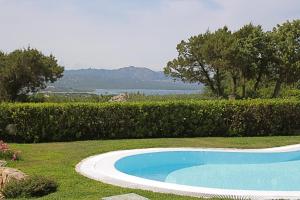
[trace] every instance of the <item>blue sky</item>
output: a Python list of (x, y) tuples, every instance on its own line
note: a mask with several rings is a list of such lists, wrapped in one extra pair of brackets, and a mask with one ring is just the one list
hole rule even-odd
[(277, 24), (288, 20), (300, 18), (300, 0), (294, 0), (0, 0), (0, 23), (1, 27), (0, 38), (0, 49), (7, 52), (19, 48), (30, 46), (41, 50), (46, 54), (53, 53), (58, 59), (60, 64), (64, 65), (67, 69), (86, 68), (117, 68), (132, 65), (142, 67), (148, 67), (155, 70), (161, 70), (168, 61), (176, 56), (176, 44), (182, 40), (203, 32), (209, 29), (213, 30), (226, 25), (235, 30), (247, 23), (261, 24), (266, 29), (270, 29)]

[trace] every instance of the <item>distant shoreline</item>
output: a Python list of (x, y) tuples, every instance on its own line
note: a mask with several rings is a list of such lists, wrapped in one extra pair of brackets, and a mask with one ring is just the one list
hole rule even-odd
[(89, 91), (42, 91), (38, 92), (41, 93), (48, 94), (46, 93), (56, 94), (87, 94), (106, 95), (117, 95), (123, 93), (135, 94), (152, 95), (171, 95), (190, 94), (201, 94), (202, 92), (202, 90), (192, 89), (185, 90), (181, 89), (95, 89), (97, 90)]

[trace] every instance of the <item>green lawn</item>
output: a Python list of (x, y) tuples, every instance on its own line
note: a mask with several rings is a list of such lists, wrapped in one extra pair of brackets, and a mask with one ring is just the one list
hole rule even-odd
[(132, 192), (142, 195), (151, 199), (165, 200), (198, 199), (166, 194), (162, 194), (139, 190), (127, 189), (105, 184), (83, 177), (75, 172), (75, 165), (83, 159), (89, 156), (115, 150), (157, 147), (224, 147), (247, 148), (259, 148), (279, 146), (291, 144), (300, 143), (300, 136), (292, 136), (288, 137), (281, 137), (227, 138), (196, 138), (174, 139), (154, 139), (132, 140), (115, 140), (93, 141), (72, 142), (60, 143), (26, 144), (10, 144), (13, 149), (22, 151), (22, 161), (10, 162), (9, 166), (15, 167), (31, 175), (35, 174), (51, 177), (57, 180), (60, 186), (58, 192), (49, 195), (40, 199), (47, 199), (52, 200), (56, 199), (73, 200), (77, 199), (98, 200), (102, 197)]

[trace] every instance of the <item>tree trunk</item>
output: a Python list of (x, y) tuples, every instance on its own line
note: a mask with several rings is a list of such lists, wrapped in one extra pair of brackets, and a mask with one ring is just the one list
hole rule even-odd
[(219, 70), (217, 70), (216, 75), (216, 84), (218, 93), (218, 97), (224, 97), (224, 92), (221, 84), (220, 75), (221, 77)]
[(232, 94), (235, 98), (236, 97), (237, 87), (237, 79), (234, 75), (232, 78), (232, 85), (233, 83), (232, 88)]
[(213, 93), (218, 96), (218, 93), (214, 86), (213, 82), (209, 79), (209, 81), (208, 79), (209, 85)]
[(245, 76), (243, 76), (243, 80), (242, 91), (242, 98), (245, 98), (246, 96), (246, 80)]
[(261, 68), (260, 70), (257, 78), (253, 89), (255, 92), (259, 89), (259, 85), (261, 81), (263, 73), (263, 71)]
[(214, 94), (218, 95), (218, 93), (215, 87), (213, 82), (209, 76), (209, 74), (208, 73), (202, 65), (200, 65), (201, 68), (204, 73), (207, 80), (207, 82), (210, 88)]
[(260, 73), (258, 77), (256, 80), (253, 90), (256, 92), (257, 91), (259, 87), (259, 82), (260, 84), (262, 76)]
[(272, 98), (274, 98), (278, 97), (280, 92), (282, 81), (281, 77), (280, 79), (279, 77), (276, 82), (276, 83), (273, 93)]

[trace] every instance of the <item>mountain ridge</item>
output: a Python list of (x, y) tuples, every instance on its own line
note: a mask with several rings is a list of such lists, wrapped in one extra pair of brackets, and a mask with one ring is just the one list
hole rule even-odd
[(181, 81), (174, 81), (171, 77), (166, 77), (162, 71), (154, 71), (148, 68), (144, 67), (138, 67), (130, 66), (117, 69), (97, 69), (93, 68), (83, 69), (77, 69), (65, 70), (64, 76), (55, 83), (49, 84), (50, 88), (54, 88), (61, 91), (67, 90), (70, 91), (88, 91), (98, 89), (155, 89), (194, 90), (201, 89), (201, 86), (197, 84), (192, 84), (184, 83)]

